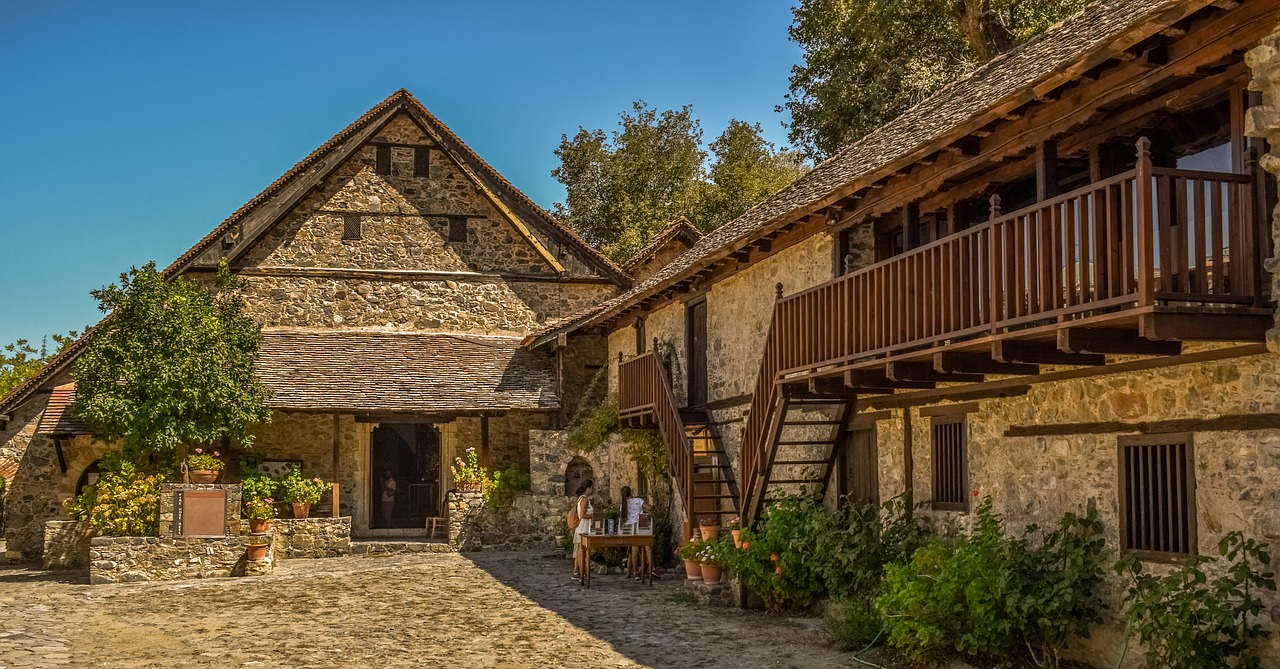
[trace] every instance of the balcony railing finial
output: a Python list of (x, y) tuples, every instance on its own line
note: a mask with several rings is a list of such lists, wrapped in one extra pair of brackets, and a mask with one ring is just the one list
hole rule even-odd
[(652, 351), (656, 353), (659, 351), (659, 339), (656, 335), (652, 339)]
[(994, 194), (989, 198), (990, 208), (990, 219), (995, 220), (1001, 216), (1001, 198), (999, 194)]
[(775, 286), (775, 295), (776, 299), (781, 299), (783, 295), (783, 286), (782, 282), (777, 282)]
[(1151, 142), (1149, 138), (1145, 136), (1141, 136), (1136, 142), (1138, 161), (1145, 159), (1149, 160), (1151, 156)]
[(854, 272), (854, 264), (855, 260), (853, 254), (849, 253), (844, 256), (844, 273), (848, 274)]

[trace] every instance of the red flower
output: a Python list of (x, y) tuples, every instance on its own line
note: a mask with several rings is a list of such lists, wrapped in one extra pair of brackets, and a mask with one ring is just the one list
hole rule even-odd
[(971, 490), (971, 496), (975, 498), (979, 496), (979, 490), (975, 488)]

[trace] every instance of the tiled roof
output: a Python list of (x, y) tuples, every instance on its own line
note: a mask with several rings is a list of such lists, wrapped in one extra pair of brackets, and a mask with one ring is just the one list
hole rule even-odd
[(670, 241), (678, 238), (684, 240), (691, 247), (705, 235), (683, 216), (679, 216), (673, 220), (630, 259), (621, 268), (630, 273), (634, 268), (647, 261)]
[(70, 410), (71, 406), (75, 399), (75, 383), (69, 383), (55, 387), (52, 391), (44, 412), (36, 429), (36, 434), (53, 436), (58, 435), (92, 434), (93, 430), (90, 426), (74, 416)]
[(386, 412), (453, 412), (513, 409), (542, 410), (559, 408), (550, 358), (520, 347), (520, 338), (456, 334), (334, 331), (265, 330), (257, 364), (260, 381), (275, 394), (268, 404), (278, 409)]
[(556, 331), (598, 324), (624, 308), (653, 295), (686, 278), (750, 243), (769, 229), (835, 202), (849, 193), (920, 158), (916, 154), (952, 137), (958, 139), (998, 116), (998, 107), (1055, 78), (1070, 80), (1092, 65), (1086, 58), (1122, 41), (1125, 48), (1175, 21), (1193, 9), (1209, 4), (1207, 0), (1095, 0), (1079, 13), (945, 87), (890, 122), (843, 149), (738, 218), (707, 234), (691, 249), (630, 290), (598, 306), (587, 313), (560, 320), (530, 335), (526, 340), (531, 346), (547, 342)]

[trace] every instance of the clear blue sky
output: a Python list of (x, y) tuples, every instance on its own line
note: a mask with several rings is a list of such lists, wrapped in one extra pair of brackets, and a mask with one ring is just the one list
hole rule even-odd
[(30, 2), (0, 1), (0, 343), (79, 328), (100, 318), (88, 291), (116, 279), (121, 271), (153, 259), (163, 267), (314, 148), (401, 86), (409, 90), (500, 172), (545, 208), (564, 196), (551, 174), (560, 137), (583, 127), (613, 129), (619, 113), (639, 98), (662, 110), (691, 103), (709, 142), (733, 118), (762, 123), (767, 139), (785, 145), (784, 117), (773, 110), (786, 94), (789, 69), (802, 55), (787, 38), (791, 3), (783, 1), (512, 2)]

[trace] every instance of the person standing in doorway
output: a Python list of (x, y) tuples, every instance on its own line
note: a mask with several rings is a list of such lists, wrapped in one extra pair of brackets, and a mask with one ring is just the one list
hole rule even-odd
[(381, 506), (383, 527), (388, 528), (392, 526), (391, 520), (394, 509), (397, 489), (397, 483), (391, 471), (387, 470), (385, 473), (382, 485)]

